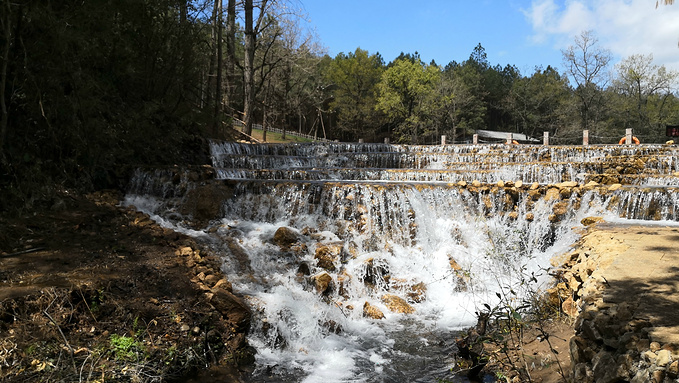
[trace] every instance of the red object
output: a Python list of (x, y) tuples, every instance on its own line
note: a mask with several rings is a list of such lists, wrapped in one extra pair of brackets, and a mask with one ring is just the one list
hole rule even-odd
[(679, 125), (666, 125), (666, 135), (669, 137), (679, 137)]

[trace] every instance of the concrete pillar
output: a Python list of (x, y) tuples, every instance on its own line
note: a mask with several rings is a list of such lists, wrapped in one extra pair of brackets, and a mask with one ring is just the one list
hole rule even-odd
[(441, 138), (441, 145), (446, 145), (446, 135), (442, 135)]
[(549, 144), (549, 132), (544, 132), (543, 135), (543, 145), (548, 146)]
[(476, 144), (474, 145), (478, 144), (478, 134), (474, 134), (473, 137), (473, 144)]
[(506, 144), (512, 144), (513, 138), (513, 133), (508, 133), (507, 138)]
[(364, 139), (362, 138), (360, 138), (358, 142), (359, 143), (364, 143)]
[(626, 140), (625, 144), (630, 145), (634, 144), (633, 139), (633, 131), (630, 127), (629, 129), (626, 129)]
[(390, 142), (390, 141), (389, 137), (385, 137), (384, 139), (384, 143), (387, 144), (391, 143)]
[(589, 131), (587, 130), (583, 130), (583, 142), (582, 144), (586, 146), (587, 145), (589, 145)]

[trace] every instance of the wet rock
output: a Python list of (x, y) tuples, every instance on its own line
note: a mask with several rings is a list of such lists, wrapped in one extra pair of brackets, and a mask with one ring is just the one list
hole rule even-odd
[(585, 226), (589, 226), (604, 221), (603, 217), (587, 217), (581, 220), (581, 224)]
[(552, 187), (548, 189), (544, 196), (544, 200), (547, 201), (557, 200), (561, 199), (560, 189)]
[(278, 228), (274, 234), (273, 243), (277, 245), (282, 249), (288, 249), (299, 240), (299, 235), (292, 229), (285, 226)]
[(208, 222), (221, 216), (222, 205), (224, 201), (232, 196), (233, 192), (231, 188), (225, 185), (216, 183), (210, 183), (205, 185), (199, 186), (189, 191), (186, 196), (180, 208), (180, 212), (184, 215), (188, 215), (199, 225), (204, 225)]
[(317, 266), (329, 271), (335, 271), (336, 268), (335, 263), (339, 259), (343, 249), (343, 243), (334, 243), (332, 244), (327, 244), (319, 245), (316, 249), (314, 258), (317, 260)]
[(525, 220), (529, 222), (532, 222), (533, 221), (535, 217), (533, 213), (527, 213), (525, 216)]
[(552, 208), (552, 211), (556, 216), (561, 217), (567, 214), (569, 210), (569, 206), (568, 202), (563, 201), (563, 202), (556, 203)]
[(417, 303), (419, 303), (425, 300), (427, 290), (426, 285), (422, 282), (410, 286), (410, 292), (407, 292), (407, 296), (410, 301)]
[(409, 304), (408, 304), (406, 300), (398, 296), (391, 294), (386, 294), (381, 297), (382, 302), (386, 305), (389, 310), (393, 312), (398, 313), (410, 314), (415, 312), (414, 308)]
[(317, 292), (322, 295), (328, 295), (332, 291), (334, 283), (332, 277), (326, 272), (320, 273), (322, 274), (314, 275), (311, 279), (313, 284)]
[(389, 273), (389, 268), (387, 264), (380, 260), (375, 260), (373, 257), (365, 261), (365, 270), (364, 274), (361, 278), (366, 285), (370, 286), (374, 286), (384, 282)]
[(307, 262), (302, 262), (299, 266), (297, 272), (298, 275), (307, 276), (311, 273), (309, 265)]
[(384, 319), (384, 314), (377, 308), (371, 305), (366, 301), (363, 307), (363, 316), (368, 318), (375, 319)]

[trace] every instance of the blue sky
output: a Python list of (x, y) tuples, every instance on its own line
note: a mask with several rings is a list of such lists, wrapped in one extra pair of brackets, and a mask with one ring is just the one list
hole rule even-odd
[(655, 7), (655, 0), (407, 0), (300, 0), (311, 26), (315, 29), (320, 42), (331, 56), (360, 47), (372, 53), (379, 52), (387, 63), (392, 60), (401, 52), (410, 53), (417, 51), (426, 63), (434, 59), (441, 66), (453, 60), (460, 62), (467, 59), (476, 45), (481, 42), (491, 64), (515, 64), (524, 75), (530, 75), (535, 67), (551, 65), (563, 70), (561, 51), (573, 43), (574, 37), (584, 30), (593, 30), (598, 38), (600, 46), (610, 50), (615, 62), (632, 54), (653, 54), (656, 64), (679, 70), (679, 5)]

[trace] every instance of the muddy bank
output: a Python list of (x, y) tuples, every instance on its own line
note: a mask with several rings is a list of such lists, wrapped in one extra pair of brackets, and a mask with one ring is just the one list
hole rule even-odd
[(117, 206), (121, 197), (117, 192), (104, 192), (81, 197), (66, 193), (62, 194), (53, 209), (13, 219), (0, 218), (0, 379), (8, 382), (49, 381), (170, 381), (188, 376), (208, 365), (220, 365), (235, 379), (253, 360), (253, 352), (245, 338), (250, 319), (250, 312), (241, 299), (232, 293), (230, 282), (220, 273), (220, 261), (204, 250), (190, 238), (159, 226), (142, 213)]

